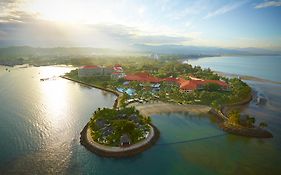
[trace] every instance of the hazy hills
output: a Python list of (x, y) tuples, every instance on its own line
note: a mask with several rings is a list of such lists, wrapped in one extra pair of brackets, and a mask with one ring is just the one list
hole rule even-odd
[(7, 57), (5, 58), (12, 57), (21, 57), (52, 56), (65, 56), (86, 55), (107, 55), (115, 54), (119, 55), (126, 54), (147, 54), (151, 53), (164, 54), (189, 55), (280, 55), (281, 52), (255, 48), (231, 49), (212, 47), (185, 46), (179, 45), (163, 45), (159, 46), (143, 45), (135, 45), (129, 50), (123, 51), (119, 51), (112, 49), (101, 48), (81, 47), (67, 47), (45, 48), (39, 48), (24, 46), (18, 46), (12, 47), (0, 48), (0, 58)]

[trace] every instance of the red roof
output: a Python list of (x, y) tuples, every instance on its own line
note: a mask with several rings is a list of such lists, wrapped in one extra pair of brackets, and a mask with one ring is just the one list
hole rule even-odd
[(131, 81), (149, 82), (153, 83), (157, 83), (163, 80), (159, 78), (153, 76), (148, 73), (144, 72), (138, 72), (140, 73), (130, 74), (126, 75), (125, 78), (126, 80)]
[(228, 87), (228, 84), (222, 81), (218, 80), (204, 80), (204, 82), (209, 83), (214, 83), (224, 87)]
[(138, 81), (143, 82), (158, 83), (162, 81), (173, 82), (179, 83), (180, 89), (187, 90), (194, 90), (205, 84), (210, 83), (214, 83), (219, 85), (225, 88), (228, 87), (228, 84), (222, 81), (218, 80), (186, 80), (183, 78), (174, 78), (170, 77), (166, 78), (158, 78), (153, 76), (146, 72), (138, 72), (140, 73), (130, 74), (126, 75), (124, 78), (128, 81)]
[(169, 78), (164, 78), (161, 80), (168, 82), (178, 82), (178, 79), (177, 78), (167, 77)]
[(227, 86), (228, 88), (228, 84), (222, 81), (216, 80), (187, 80), (181, 79), (181, 82), (179, 82), (180, 86), (181, 89), (188, 90), (194, 90), (198, 88), (200, 86), (204, 85), (208, 83), (214, 83), (226, 88)]
[(197, 89), (197, 88), (199, 84), (197, 82), (190, 80), (184, 80), (186, 81), (182, 81), (180, 84), (180, 89), (189, 90), (193, 90)]
[(116, 71), (122, 71), (123, 70), (122, 67), (116, 67), (116, 66), (112, 68)]
[(93, 65), (85, 65), (87, 66), (83, 66), (80, 68), (87, 69), (92, 69), (99, 68), (99, 66)]

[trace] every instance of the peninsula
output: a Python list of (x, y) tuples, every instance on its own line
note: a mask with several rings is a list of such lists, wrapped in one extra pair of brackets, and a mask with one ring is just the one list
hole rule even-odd
[(152, 146), (157, 140), (160, 134), (156, 127), (152, 125), (149, 119), (149, 115), (164, 112), (177, 112), (210, 113), (217, 116), (219, 126), (225, 131), (233, 134), (250, 137), (267, 138), (273, 137), (271, 133), (264, 129), (268, 125), (263, 122), (256, 126), (254, 117), (239, 112), (232, 109), (233, 106), (241, 105), (249, 103), (252, 99), (252, 90), (248, 85), (238, 78), (227, 78), (217, 74), (209, 69), (203, 69), (198, 66), (193, 67), (189, 64), (185, 64), (175, 61), (163, 61), (148, 59), (142, 62), (129, 63), (121, 65), (119, 61), (113, 65), (108, 64), (98, 65), (82, 66), (64, 75), (63, 77), (70, 80), (114, 93), (118, 97), (115, 102), (114, 109), (104, 109), (96, 111), (90, 121), (85, 127), (81, 133), (81, 143), (87, 148), (98, 155), (110, 157), (118, 157), (131, 156), (141, 152)]

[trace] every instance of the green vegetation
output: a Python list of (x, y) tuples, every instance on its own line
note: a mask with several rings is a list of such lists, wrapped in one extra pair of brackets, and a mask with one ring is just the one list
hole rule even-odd
[(149, 124), (151, 120), (149, 117), (145, 117), (140, 114), (134, 107), (126, 107), (128, 108), (123, 108), (119, 110), (115, 109), (111, 109), (107, 108), (99, 109), (94, 113), (89, 123), (89, 127), (91, 128), (92, 132), (92, 136), (95, 141), (101, 144), (113, 146), (120, 146), (120, 140), (121, 136), (125, 134), (129, 136), (130, 144), (133, 144), (145, 139), (150, 130)]
[(205, 85), (204, 84), (203, 89), (210, 92), (220, 91), (221, 90), (221, 86), (220, 86), (217, 84), (213, 83), (209, 83)]
[(231, 111), (228, 115), (228, 119), (229, 117), (228, 123), (234, 125), (239, 125), (240, 115), (239, 111), (233, 110), (235, 111)]
[[(255, 118), (245, 114), (243, 115), (241, 115), (239, 111), (235, 110), (234, 110), (232, 111), (228, 114), (229, 121), (228, 119), (228, 122), (229, 124), (237, 126), (241, 126), (249, 128), (253, 128), (255, 123)], [(260, 127), (262, 127), (266, 126), (266, 124), (261, 122)]]
[(262, 121), (259, 125), (260, 128), (266, 128), (268, 126), (267, 123), (263, 122)]
[[(233, 78), (231, 79), (220, 76), (209, 69), (203, 69), (198, 66), (193, 67), (190, 65), (175, 61), (161, 61), (143, 58), (138, 60), (130, 61), (121, 63), (125, 73), (147, 72), (159, 78), (170, 77), (181, 77), (187, 79), (192, 75), (198, 78), (214, 80), (223, 80), (228, 83), (229, 87), (227, 90), (221, 89), (221, 87), (216, 84), (212, 83), (207, 84), (201, 88), (188, 93), (180, 91), (178, 84), (174, 83), (162, 82), (160, 84), (160, 90), (156, 90), (152, 88), (150, 83), (131, 82), (128, 84), (124, 85), (125, 79), (110, 79), (110, 76), (105, 77), (99, 76), (83, 78), (84, 77), (78, 77), (76, 69), (67, 74), (68, 77), (94, 85), (115, 90), (117, 87), (126, 89), (130, 88), (135, 90), (137, 92), (132, 96), (125, 95), (122, 100), (122, 106), (126, 106), (126, 101), (130, 99), (143, 99), (147, 101), (159, 101), (183, 104), (202, 104), (212, 106), (218, 109), (223, 105), (237, 103), (249, 98), (251, 95), (251, 88), (241, 80), (237, 78)], [(120, 60), (115, 60), (111, 64), (119, 63)], [(109, 62), (105, 61), (103, 65), (107, 64)], [(100, 59), (97, 63), (101, 63)]]

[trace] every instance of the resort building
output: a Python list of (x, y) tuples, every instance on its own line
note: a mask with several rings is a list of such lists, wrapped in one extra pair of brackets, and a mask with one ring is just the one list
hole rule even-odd
[(112, 80), (113, 79), (117, 79), (124, 78), (125, 77), (125, 73), (121, 72), (113, 72), (111, 75)]
[(186, 91), (189, 92), (194, 90), (203, 88), (205, 84), (211, 83), (219, 85), (223, 90), (227, 90), (228, 88), (228, 84), (222, 81), (218, 80), (205, 80), (194, 77), (191, 77), (191, 80), (187, 80), (182, 78), (175, 78), (171, 77), (165, 78), (158, 78), (153, 76), (148, 73), (144, 72), (139, 72), (141, 73), (129, 74), (124, 77), (126, 81), (135, 81), (142, 82), (141, 86), (142, 85), (146, 83), (154, 83), (151, 87), (156, 89), (160, 89), (160, 82), (165, 82), (179, 85), (179, 86), (182, 91)]
[(131, 142), (130, 138), (128, 134), (123, 134), (120, 138), (120, 146), (125, 147), (125, 146), (129, 146), (131, 143)]
[(98, 75), (102, 75), (103, 73), (103, 68), (100, 66), (92, 65), (90, 66), (83, 66), (78, 69), (78, 76), (81, 77), (89, 77)]
[(84, 77), (101, 76), (110, 76), (115, 79), (122, 78), (126, 75), (125, 74), (121, 65), (116, 65), (112, 67), (108, 67), (93, 65), (89, 66), (83, 66), (78, 69), (78, 76), (80, 77)]
[(195, 79), (191, 80), (187, 80), (180, 78), (178, 82), (180, 86), (180, 88), (181, 90), (189, 92), (197, 89), (202, 89), (206, 84), (211, 83), (219, 85), (223, 90), (227, 90), (228, 88), (228, 84), (222, 81), (218, 80), (193, 80)]
[(162, 81), (162, 79), (160, 78), (155, 77), (149, 74), (150, 73), (142, 72), (138, 72), (140, 73), (130, 74), (129, 74), (124, 77), (126, 79), (124, 80), (131, 81), (145, 82), (154, 83), (158, 83)]

